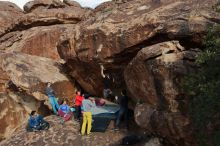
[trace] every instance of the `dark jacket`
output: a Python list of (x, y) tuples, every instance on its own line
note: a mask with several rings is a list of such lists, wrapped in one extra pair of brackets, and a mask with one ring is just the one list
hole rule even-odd
[(104, 80), (104, 89), (109, 89), (110, 87), (111, 80), (109, 78), (105, 77)]
[(120, 108), (127, 109), (128, 109), (128, 97), (126, 96), (120, 96), (118, 99), (118, 101)]
[(42, 116), (40, 115), (35, 118), (32, 116), (30, 116), (28, 123), (30, 128), (34, 128), (40, 125), (40, 124), (45, 122)]

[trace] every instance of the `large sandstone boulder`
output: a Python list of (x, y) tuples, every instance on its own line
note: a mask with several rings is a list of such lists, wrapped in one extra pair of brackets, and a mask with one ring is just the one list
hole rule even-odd
[(134, 56), (130, 54), (134, 54), (144, 46), (154, 43), (172, 39), (186, 40), (192, 44), (195, 43), (200, 43), (202, 35), (206, 30), (206, 28), (219, 21), (219, 17), (218, 13), (213, 11), (212, 6), (218, 1), (214, 0), (206, 0), (200, 3), (188, 0), (186, 1), (175, 1), (177, 0), (162, 1), (158, 4), (148, 0), (137, 0), (128, 2), (117, 7), (111, 5), (106, 8), (100, 13), (100, 9), (96, 15), (82, 22), (79, 29), (76, 30), (75, 38), (73, 48), (81, 60), (99, 59), (104, 63), (114, 63), (119, 66), (123, 61), (123, 56), (127, 55), (126, 61)]
[[(102, 96), (103, 84), (103, 78), (101, 75), (101, 69), (100, 65), (92, 60), (83, 61), (78, 58), (78, 55), (73, 48), (74, 48), (75, 43), (75, 39), (74, 39), (77, 34), (76, 30), (74, 29), (66, 29), (66, 30), (61, 37), (57, 47), (60, 57), (66, 61), (65, 66), (67, 69), (69, 73), (81, 86), (85, 91), (91, 94), (96, 95)], [(84, 53), (88, 53), (90, 52), (86, 52)]]
[[(16, 129), (18, 127), (24, 123), (25, 120), (26, 122), (29, 115), (29, 113), (33, 110), (37, 111), (41, 114), (45, 116), (50, 114), (50, 112), (48, 108), (49, 107), (44, 104), (44, 101), (40, 101), (35, 98), (31, 95), (26, 94), (25, 92), (21, 91), (14, 85), (10, 85), (5, 93), (0, 93), (0, 108), (1, 106), (0, 119), (1, 124), (0, 127), (0, 141), (3, 139), (10, 137), (11, 135)], [(12, 90), (14, 91), (9, 91)]]
[(146, 131), (159, 136), (170, 141), (170, 143), (187, 146), (193, 146), (196, 144), (193, 135), (191, 127), (189, 118), (178, 112), (179, 113), (174, 113), (161, 110), (159, 110), (155, 108), (149, 104), (138, 104), (135, 109), (135, 117), (137, 124), (146, 129)]
[(101, 67), (93, 62), (82, 62), (76, 59), (77, 60), (71, 60), (66, 63), (66, 65), (70, 70), (69, 75), (71, 75), (80, 85), (84, 90), (92, 95), (99, 96), (103, 97), (102, 96), (103, 86), (103, 79), (101, 75)]
[(24, 6), (24, 11), (27, 12), (31, 12), (37, 9), (45, 8), (50, 9), (60, 8), (64, 8), (65, 6), (66, 5), (59, 0), (35, 0), (27, 2)]
[(71, 0), (63, 0), (63, 4), (64, 3), (69, 6), (76, 7), (81, 7), (81, 6), (78, 2)]
[(192, 71), (194, 66), (195, 66), (193, 62), (199, 50), (185, 50), (185, 48), (180, 45), (178, 41), (173, 41), (171, 42), (167, 42), (161, 43), (151, 46), (144, 48), (140, 51), (138, 53), (130, 63), (129, 63), (124, 72), (125, 81), (127, 86), (133, 97), (135, 97), (139, 100), (143, 102), (149, 103), (154, 106), (174, 112), (178, 111), (179, 106), (177, 101), (186, 99), (182, 99), (180, 87), (182, 77)]
[[(67, 37), (62, 40), (58, 45), (58, 49), (63, 59), (64, 59), (68, 62), (70, 67), (77, 60), (94, 64), (97, 66), (103, 65), (106, 70), (111, 70), (112, 73), (118, 72), (122, 72), (126, 66), (136, 54), (141, 49), (152, 44), (155, 44), (169, 40), (179, 40), (183, 46), (189, 46), (196, 47), (201, 45), (201, 42), (207, 28), (219, 22), (219, 14), (213, 10), (212, 6), (218, 1), (214, 0), (206, 0), (200, 3), (188, 0), (186, 1), (180, 1), (173, 0), (156, 2), (148, 0), (136, 0), (134, 1), (128, 1), (117, 6), (117, 2), (108, 2), (96, 8), (94, 12), (93, 16), (83, 21), (72, 31), (67, 31)], [(96, 83), (101, 85), (101, 80), (102, 82), (100, 71), (98, 70), (95, 77), (97, 81)], [(74, 74), (72, 74), (74, 78), (80, 79), (80, 77)], [(89, 76), (89, 72), (85, 75), (80, 73), (80, 76)], [(88, 82), (85, 88), (86, 88), (91, 85)], [(79, 68), (86, 70), (85, 66)], [(77, 67), (73, 67), (75, 71)]]
[(6, 33), (7, 28), (15, 22), (16, 22), (18, 18), (22, 16), (23, 14), (22, 10), (17, 6), (14, 4), (10, 2), (0, 1), (0, 23), (1, 21), (0, 26), (0, 36), (1, 36)]
[[(82, 8), (81, 6), (73, 5), (68, 5), (58, 0), (34, 0), (36, 1), (31, 1), (27, 3), (24, 7), (26, 14), (25, 14), (15, 5), (11, 3), (9, 3), (1, 2), (3, 7), (0, 7), (2, 20), (4, 22), (1, 27), (0, 35), (3, 35), (9, 32), (19, 31), (28, 29), (32, 27), (41, 26), (45, 26), (59, 24), (74, 24), (78, 23), (86, 18), (92, 14), (91, 10)], [(6, 13), (7, 11), (7, 14), (3, 14)]]
[(57, 50), (57, 43), (59, 40), (61, 36), (65, 31), (68, 27), (69, 28), (73, 26), (65, 25), (55, 25), (53, 26), (44, 26), (34, 27), (30, 29), (19, 32), (12, 32), (5, 35), (1, 38), (2, 42), (0, 46), (0, 50), (2, 50), (5, 52), (22, 52), (26, 54), (44, 57), (49, 58), (56, 60), (60, 60), (60, 57)]
[(5, 94), (0, 93), (0, 105), (1, 109), (0, 116), (0, 141), (5, 138), (10, 136), (14, 131), (16, 127), (20, 125), (27, 116), (27, 112), (26, 111), (22, 105), (18, 104), (10, 97)]
[(173, 41), (171, 42), (167, 42), (161, 43), (148, 47), (144, 48), (140, 51), (138, 53), (134, 59), (129, 63), (124, 72), (124, 75), (127, 87), (133, 97), (141, 103), (147, 103), (149, 104), (138, 105), (135, 109), (135, 117), (136, 121), (139, 125), (147, 130), (160, 135), (174, 141), (173, 143), (177, 143), (183, 139), (187, 143), (191, 143), (192, 137), (192, 131), (189, 120), (187, 116), (187, 107), (188, 100), (181, 90), (181, 82), (184, 76), (193, 71), (193, 69), (195, 66), (193, 62), (198, 52), (195, 50), (186, 50), (180, 45), (178, 41)]
[[(24, 118), (29, 111), (34, 109), (43, 112), (48, 111), (48, 107), (44, 105), (47, 98), (44, 93), (46, 82), (52, 82), (57, 97), (73, 97), (75, 86), (71, 81), (79, 83), (83, 89), (91, 94), (98, 95), (102, 95), (103, 83), (103, 79), (101, 75), (103, 71), (109, 73), (114, 79), (114, 85), (118, 82), (118, 86), (111, 86), (120, 90), (126, 86), (132, 99), (143, 104), (136, 106), (135, 113), (136, 122), (146, 130), (166, 139), (175, 144), (193, 145), (194, 141), (191, 132), (191, 126), (188, 117), (187, 105), (188, 101), (181, 89), (181, 83), (182, 77), (192, 71), (197, 50), (190, 48), (199, 48), (202, 43), (202, 39), (206, 32), (208, 27), (220, 22), (220, 15), (212, 7), (219, 0), (205, 0), (200, 2), (189, 0), (115, 0), (111, 2), (107, 2), (93, 10), (83, 8), (75, 2), (64, 0), (63, 2), (56, 0), (36, 0), (28, 3), (24, 6), (25, 11), (24, 13), (14, 5), (10, 3), (0, 2), (0, 17), (2, 24), (0, 27), (0, 72), (1, 76), (0, 81), (0, 92), (6, 94), (8, 98), (3, 101), (13, 99), (9, 104), (15, 107), (19, 107), (19, 111), (25, 111)], [(10, 126), (10, 121), (2, 131), (7, 133), (7, 126)], [(0, 116), (0, 121), (7, 121), (4, 116)], [(11, 123), (13, 129), (18, 123)], [(44, 144), (40, 138), (39, 143)], [(19, 121), (26, 118), (16, 119)], [(26, 103), (26, 99), (31, 100)], [(14, 145), (13, 141), (10, 145)]]
[(51, 108), (49, 103), (48, 98), (45, 93), (46, 82), (52, 82), (52, 88), (54, 89), (56, 97), (69, 99), (69, 102), (72, 106), (73, 99), (75, 95), (75, 87), (74, 83), (71, 83), (65, 73), (61, 71), (61, 64), (58, 62), (48, 58), (36, 56), (29, 55), (16, 52), (18, 53), (4, 53), (0, 54), (1, 71), (0, 88), (0, 95), (1, 105), (0, 120), (2, 124), (0, 128), (1, 130), (1, 139), (9, 137), (12, 133), (22, 122), (27, 120), (28, 113), (29, 113), (33, 110), (39, 111), (38, 112), (43, 115), (47, 115), (51, 114), (50, 110)]
[[(73, 96), (75, 91), (74, 86), (74, 85), (69, 82), (69, 80), (65, 74), (61, 72), (61, 64), (51, 59), (42, 57), (34, 56), (29, 55), (20, 53), (7, 53), (2, 55), (1, 54), (2, 62), (2, 67), (3, 69), (7, 74), (10, 78), (11, 81), (18, 87), (19, 87), (24, 90), (28, 93), (33, 95), (37, 95), (37, 91), (43, 94), (45, 94), (45, 87), (47, 82), (50, 82), (59, 87), (54, 88), (58, 88), (57, 92), (57, 96), (62, 97), (71, 97)], [(48, 97), (40, 96), (38, 96), (34, 97), (40, 100), (46, 100), (47, 98)], [(61, 89), (66, 89), (64, 90), (60, 90)], [(58, 93), (59, 90), (60, 93)]]

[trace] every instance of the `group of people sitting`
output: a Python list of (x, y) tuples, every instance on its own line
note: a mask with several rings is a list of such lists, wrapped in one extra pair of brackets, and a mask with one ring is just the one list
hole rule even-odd
[[(91, 110), (97, 105), (104, 105), (106, 101), (102, 100), (95, 100), (97, 99), (91, 97), (87, 94), (81, 94), (81, 91), (77, 91), (74, 103), (74, 108), (68, 105), (66, 100), (64, 99), (60, 105), (59, 105), (54, 93), (54, 91), (51, 87), (51, 83), (48, 83), (46, 89), (46, 93), (49, 99), (49, 101), (52, 107), (54, 114), (59, 116), (62, 117), (61, 123), (63, 124), (67, 121), (71, 119), (72, 116), (75, 115), (74, 118), (75, 120), (80, 122), (82, 116), (82, 120), (81, 135), (85, 135), (85, 132), (88, 136), (91, 132), (92, 126), (92, 114)], [(127, 128), (128, 126), (128, 98), (126, 94), (126, 90), (122, 90), (122, 96), (118, 97), (116, 95), (116, 100), (119, 102), (120, 108), (117, 119), (116, 120), (116, 125), (115, 130), (118, 130), (121, 119), (124, 115), (125, 119)], [(37, 114), (36, 111), (32, 111), (29, 118), (28, 127), (29, 131), (34, 131), (48, 129), (49, 127), (49, 123), (44, 120), (42, 116)], [(75, 114), (73, 114), (73, 111), (75, 111)]]

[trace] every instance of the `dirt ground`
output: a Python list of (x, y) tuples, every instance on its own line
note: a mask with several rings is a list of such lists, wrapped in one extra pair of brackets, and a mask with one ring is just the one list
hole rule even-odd
[[(127, 136), (130, 135), (140, 135), (142, 134), (141, 129), (138, 128), (133, 122), (133, 120), (130, 124), (130, 130), (127, 130), (122, 127), (119, 131), (115, 131), (113, 130), (114, 126), (114, 122), (112, 120), (108, 128), (105, 132), (92, 132), (90, 135), (86, 136), (81, 136), (80, 131), (79, 133), (80, 128), (80, 124), (77, 122), (73, 120), (68, 121), (63, 125), (62, 126), (60, 117), (54, 115), (44, 118), (50, 123), (51, 127), (46, 131), (30, 132), (26, 132), (25, 125), (21, 127), (9, 138), (5, 140), (0, 143), (1, 146), (56, 146), (117, 146), (122, 144), (122, 139)], [(136, 146), (142, 146), (144, 142), (140, 142), (137, 144), (134, 145)]]

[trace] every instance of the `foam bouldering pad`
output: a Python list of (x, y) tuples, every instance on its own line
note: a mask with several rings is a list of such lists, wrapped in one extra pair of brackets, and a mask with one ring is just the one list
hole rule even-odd
[(92, 130), (90, 131), (95, 132), (105, 132), (108, 127), (110, 123), (111, 119), (107, 118), (99, 117), (93, 117)]
[(91, 113), (92, 111), (92, 115), (107, 114), (115, 114), (119, 111), (120, 107), (117, 105), (109, 105), (107, 104), (103, 106), (97, 106), (94, 108), (92, 108)]

